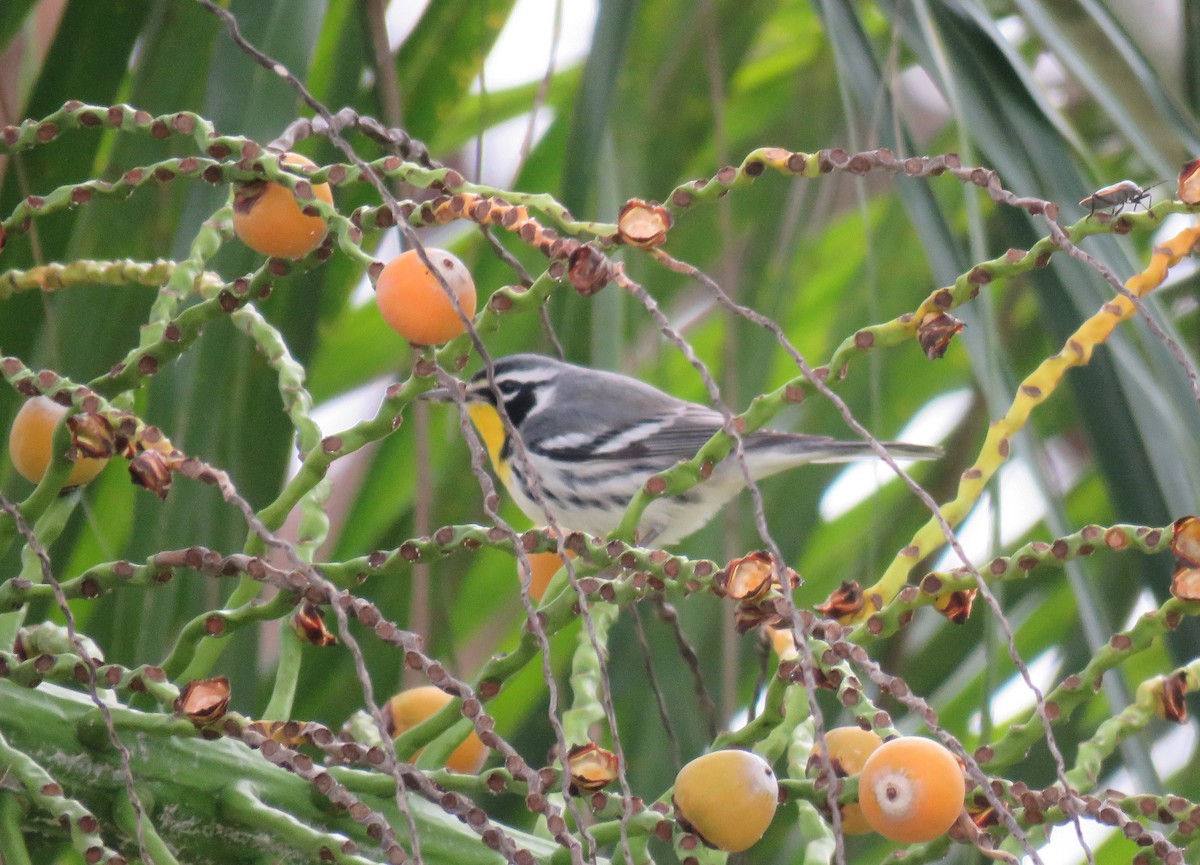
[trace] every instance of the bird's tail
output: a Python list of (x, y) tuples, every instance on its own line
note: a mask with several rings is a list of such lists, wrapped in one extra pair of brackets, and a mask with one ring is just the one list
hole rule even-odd
[[(847, 462), (852, 460), (879, 456), (878, 452), (867, 442), (855, 442), (835, 441), (831, 443), (834, 449), (826, 456), (813, 459), (812, 462), (827, 463)], [(899, 460), (932, 460), (943, 456), (941, 447), (903, 442), (888, 441), (880, 442), (891, 458)]]
[[(782, 462), (791, 464), (814, 463), (839, 463), (880, 456), (875, 449), (866, 441), (847, 441), (827, 437), (769, 431), (753, 434), (745, 440), (748, 453), (772, 454)], [(927, 460), (939, 458), (943, 453), (940, 447), (902, 442), (880, 442), (884, 448), (894, 460)]]

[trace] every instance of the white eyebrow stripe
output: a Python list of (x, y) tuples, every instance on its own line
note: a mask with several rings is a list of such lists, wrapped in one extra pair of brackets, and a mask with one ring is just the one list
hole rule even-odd
[[(559, 375), (555, 370), (551, 369), (523, 368), (507, 374), (496, 375), (497, 382), (507, 379), (523, 384), (536, 384), (545, 382), (555, 378)], [(482, 381), (487, 380), (485, 375)]]
[[(498, 390), (504, 381), (511, 381), (519, 385), (540, 385), (552, 380), (557, 376), (553, 370), (537, 369), (522, 369), (507, 374), (498, 372), (495, 376), (495, 385)], [(468, 390), (472, 392), (492, 392), (492, 385), (487, 376), (481, 373), (471, 381)]]

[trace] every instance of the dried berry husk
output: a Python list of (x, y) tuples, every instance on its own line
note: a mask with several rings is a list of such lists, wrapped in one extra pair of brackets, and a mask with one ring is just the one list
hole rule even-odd
[(729, 562), (724, 570), (723, 591), (726, 596), (736, 600), (748, 600), (753, 601), (765, 596), (771, 587), (773, 570), (771, 556), (767, 551), (759, 550)]
[(925, 315), (918, 326), (918, 341), (929, 360), (942, 359), (953, 337), (961, 331), (965, 326), (963, 322), (955, 317), (944, 312), (932, 312)]
[(112, 424), (105, 416), (97, 413), (81, 413), (70, 416), (66, 421), (72, 435), (73, 458), (81, 457), (107, 459), (115, 454), (116, 433)]
[(292, 616), (291, 625), (295, 633), (304, 641), (312, 645), (320, 647), (337, 644), (338, 640), (326, 627), (321, 609), (318, 605), (305, 600)]
[(1185, 724), (1188, 719), (1188, 714), (1185, 700), (1188, 689), (1187, 673), (1181, 671), (1168, 676), (1161, 677), (1160, 684), (1156, 689), (1159, 700), (1155, 707), (1156, 714), (1161, 718), (1179, 724)]
[(841, 618), (854, 615), (862, 610), (865, 602), (861, 585), (856, 581), (845, 581), (829, 597), (825, 602), (814, 606), (817, 611), (827, 618)]
[(1181, 565), (1191, 568), (1200, 568), (1200, 519), (1195, 516), (1186, 516), (1178, 519), (1174, 522), (1172, 528), (1173, 534), (1171, 542), (1171, 549)]
[(580, 245), (570, 256), (568, 262), (568, 279), (580, 295), (589, 296), (603, 289), (611, 279), (611, 269), (607, 258), (591, 243)]
[(1171, 592), (1174, 597), (1184, 601), (1195, 601), (1200, 600), (1200, 568), (1192, 568), (1182, 565), (1174, 573), (1172, 577)]
[(581, 745), (570, 747), (566, 763), (570, 776), (569, 793), (576, 796), (600, 791), (617, 777), (618, 761), (614, 753), (592, 742)]
[(935, 602), (935, 608), (953, 624), (964, 624), (971, 614), (973, 602), (977, 594), (976, 588), (955, 591), (940, 597)]
[(226, 712), (230, 699), (230, 689), (229, 680), (224, 676), (207, 679), (190, 681), (175, 702), (175, 711), (197, 726), (206, 726), (220, 719)]
[(161, 500), (165, 500), (172, 484), (172, 460), (155, 450), (147, 450), (138, 454), (130, 461), (129, 472), (134, 483), (151, 491)]
[(1200, 204), (1200, 159), (1193, 159), (1182, 166), (1178, 179), (1177, 190), (1177, 197), (1181, 202), (1191, 205)]
[(662, 245), (673, 222), (672, 214), (661, 205), (655, 202), (648, 202), (637, 199), (630, 199), (621, 209), (617, 222), (618, 233), (623, 243), (642, 249), (650, 249)]

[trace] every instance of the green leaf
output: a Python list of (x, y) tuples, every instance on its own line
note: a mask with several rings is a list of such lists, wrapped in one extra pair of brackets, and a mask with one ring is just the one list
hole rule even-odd
[(1019, 0), (1017, 5), (1040, 38), (1048, 45), (1074, 78), (1104, 110), (1104, 115), (1128, 138), (1133, 149), (1152, 166), (1155, 175), (1170, 178), (1179, 165), (1200, 149), (1200, 130), (1178, 105), (1172, 93), (1163, 87), (1162, 75), (1142, 55), (1134, 41), (1102, 4), (1087, 0), (1064, 3), (1045, 3), (1038, 0)]
[(450, 119), (457, 105), (480, 73), (487, 55), (512, 11), (514, 0), (489, 0), (466, 7), (455, 0), (433, 0), (426, 9), (416, 27), (402, 45), (396, 59), (396, 66), (407, 131), (415, 137), (424, 140), (432, 138), (444, 122)]

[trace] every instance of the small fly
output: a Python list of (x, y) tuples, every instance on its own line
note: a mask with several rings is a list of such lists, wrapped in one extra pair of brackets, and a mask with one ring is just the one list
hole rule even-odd
[(1094, 192), (1080, 202), (1080, 206), (1090, 208), (1089, 217), (1095, 216), (1097, 208), (1115, 208), (1110, 215), (1115, 217), (1127, 206), (1137, 207), (1140, 203), (1144, 209), (1149, 209), (1150, 190), (1162, 182), (1143, 187), (1131, 180), (1124, 180)]

